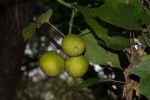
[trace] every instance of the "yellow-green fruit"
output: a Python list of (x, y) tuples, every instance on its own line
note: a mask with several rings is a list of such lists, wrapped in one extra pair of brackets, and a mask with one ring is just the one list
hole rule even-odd
[(46, 51), (46, 52), (42, 54), (39, 60), (40, 66), (41, 68), (45, 73), (46, 74), (49, 76), (56, 76), (60, 74), (64, 69), (64, 60), (61, 56), (60, 54), (59, 54), (55, 51)]
[(150, 55), (142, 55), (141, 57), (140, 55), (140, 60), (143, 61), (148, 60), (146, 59), (150, 58)]
[(87, 71), (89, 67), (89, 64), (87, 60), (84, 56), (80, 55), (82, 56), (70, 57), (69, 57), (65, 63), (65, 70), (68, 74), (69, 75), (72, 77), (80, 77), (84, 75)]
[(86, 47), (86, 43), (85, 43), (84, 39), (79, 36), (75, 34), (72, 34), (68, 35), (63, 39), (62, 44), (62, 48), (65, 53), (69, 56), (77, 56), (81, 55), (84, 51)]

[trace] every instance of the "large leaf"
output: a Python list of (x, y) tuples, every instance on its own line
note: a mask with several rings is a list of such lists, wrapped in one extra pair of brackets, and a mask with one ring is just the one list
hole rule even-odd
[(137, 0), (131, 0), (127, 5), (124, 1), (118, 0), (105, 0), (106, 4), (104, 4), (97, 8), (92, 8), (84, 7), (76, 5), (76, 6), (81, 12), (85, 17), (98, 17), (102, 20), (110, 24), (127, 29), (132, 30), (142, 30), (142, 29), (141, 25), (150, 23), (150, 15), (149, 15), (144, 11), (142, 7)]
[(49, 21), (52, 15), (52, 10), (50, 8), (49, 10), (42, 14), (38, 19), (37, 23), (41, 24), (44, 23), (49, 23)]
[(31, 38), (36, 31), (37, 25), (36, 23), (31, 23), (30, 25), (23, 29), (22, 33), (24, 40), (27, 40)]
[(147, 97), (149, 100), (150, 98), (149, 92), (150, 90), (150, 85), (149, 87), (150, 79), (150, 65), (149, 67), (150, 63), (150, 58), (148, 58), (148, 59), (144, 61), (140, 64), (136, 66), (135, 66), (132, 68), (131, 68), (130, 72), (133, 74), (138, 75), (140, 78), (140, 90), (139, 88), (140, 92), (141, 93)]
[(116, 4), (105, 4), (101, 6), (98, 9), (97, 7), (97, 12), (99, 15), (98, 14), (99, 18), (100, 18), (106, 22), (117, 26), (120, 27), (125, 28), (131, 30), (142, 30), (140, 23), (142, 16), (140, 10), (138, 9), (133, 5), (128, 4), (128, 5), (120, 3)]
[(96, 64), (107, 65), (109, 64), (110, 65), (114, 67), (120, 68), (121, 70), (119, 59), (117, 54), (107, 51), (103, 48), (97, 44), (97, 42), (92, 34), (93, 33), (90, 33), (86, 34), (82, 36), (86, 42), (86, 48), (85, 55), (89, 61)]

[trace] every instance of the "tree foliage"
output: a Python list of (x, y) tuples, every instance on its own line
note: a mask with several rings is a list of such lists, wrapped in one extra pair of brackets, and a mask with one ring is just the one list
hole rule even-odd
[[(90, 1), (92, 0), (86, 1), (87, 5), (83, 5), (83, 1), (69, 2), (61, 0), (57, 0), (55, 3), (62, 6), (64, 10), (68, 10), (70, 11), (65, 14), (68, 17), (69, 14), (70, 20), (66, 23), (56, 28), (51, 22), (61, 19), (61, 18), (56, 15), (60, 15), (59, 14), (54, 6), (44, 13), (38, 18), (37, 22), (31, 24), (23, 30), (22, 34), (23, 34), (25, 40), (30, 39), (39, 27), (41, 27), (45, 23), (53, 28), (64, 37), (68, 34), (74, 33), (80, 35), (86, 42), (86, 49), (84, 54), (87, 58), (91, 64), (96, 64), (101, 66), (105, 68), (106, 67), (117, 69), (121, 72), (123, 71), (122, 76), (123, 74), (125, 80), (121, 79), (115, 80), (108, 77), (101, 80), (98, 78), (91, 79), (91, 78), (84, 81), (80, 84), (76, 86), (67, 89), (63, 92), (58, 95), (60, 96), (73, 91), (77, 91), (85, 87), (87, 87), (103, 82), (110, 82), (115, 83), (124, 84), (123, 90), (124, 98), (130, 100), (134, 97), (140, 98), (140, 95), (144, 95), (148, 99), (150, 99), (149, 94), (150, 88), (148, 88), (149, 80), (149, 59), (143, 62), (140, 61), (140, 56), (144, 55), (148, 55), (147, 49), (150, 45), (149, 37), (150, 33), (149, 24), (150, 26), (150, 21), (149, 8), (145, 5), (139, 0), (106, 0), (100, 1), (96, 0)], [(135, 90), (136, 94), (133, 93), (133, 90)], [(114, 77), (118, 77), (116, 73)], [(61, 17), (64, 18), (63, 14)]]

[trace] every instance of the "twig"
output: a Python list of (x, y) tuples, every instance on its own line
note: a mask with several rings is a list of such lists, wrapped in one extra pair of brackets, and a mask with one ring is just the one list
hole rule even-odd
[(48, 24), (61, 34), (64, 38), (66, 36), (53, 25), (49, 22)]
[(132, 100), (133, 96), (133, 90), (135, 90), (138, 97), (139, 95), (139, 86), (138, 88), (139, 84), (137, 81), (138, 80), (135, 80), (130, 77), (131, 75), (131, 73), (129, 71), (130, 68), (134, 66), (132, 65), (136, 65), (140, 63), (139, 54), (135, 48), (135, 44), (134, 40), (135, 36), (134, 38), (134, 33), (130, 33), (130, 53), (129, 51), (130, 55), (130, 59), (131, 58), (130, 64), (127, 68), (127, 69), (124, 70), (125, 82), (125, 84), (123, 90), (123, 97), (127, 100)]
[(77, 11), (74, 9), (73, 8), (71, 18), (69, 24), (69, 30), (68, 34), (71, 34), (72, 32), (73, 20), (75, 16)]

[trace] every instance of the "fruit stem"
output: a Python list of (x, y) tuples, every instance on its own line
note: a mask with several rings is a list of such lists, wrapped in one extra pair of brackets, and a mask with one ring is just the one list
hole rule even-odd
[(64, 38), (66, 36), (53, 25), (49, 22), (48, 23), (48, 24), (61, 34)]
[(73, 20), (77, 12), (77, 10), (73, 9), (72, 11), (71, 18), (69, 22), (69, 30), (68, 34), (71, 34), (72, 32)]

